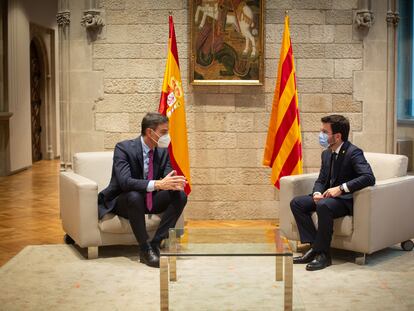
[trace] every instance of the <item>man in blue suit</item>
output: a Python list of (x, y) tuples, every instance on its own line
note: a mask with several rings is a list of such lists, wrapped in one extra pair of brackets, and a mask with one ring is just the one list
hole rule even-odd
[[(321, 156), (322, 162), (319, 176), (314, 185), (312, 194), (308, 195), (295, 197), (290, 203), (291, 209), (297, 224), (302, 243), (310, 243), (311, 247), (304, 255), (294, 258), (294, 263), (307, 263), (306, 269), (310, 271), (319, 270), (331, 265), (331, 260), (329, 252), (333, 231), (333, 219), (353, 214), (353, 193), (364, 188), (375, 184), (375, 178), (371, 169), (364, 156), (363, 151), (348, 141), (348, 137), (350, 129), (349, 121), (343, 115), (331, 115), (321, 118), (322, 124), (319, 140), (321, 146), (325, 148)], [(315, 210), (318, 216), (318, 230), (314, 225), (311, 216)]]
[[(140, 261), (152, 267), (159, 267), (159, 247), (162, 240), (167, 237), (169, 228), (173, 228), (181, 214), (187, 202), (187, 196), (183, 190), (186, 184), (185, 177), (176, 175), (176, 171), (172, 170), (167, 147), (170, 142), (168, 132), (169, 127), (168, 118), (158, 113), (149, 113), (144, 116), (141, 126), (141, 136), (135, 139), (122, 141), (115, 146), (111, 179), (108, 187), (101, 191), (98, 196), (98, 210), (100, 219), (107, 213), (112, 212), (129, 220), (134, 234), (138, 242), (140, 251)], [(159, 214), (163, 213), (160, 224), (152, 240), (150, 242), (145, 225), (145, 214)]]

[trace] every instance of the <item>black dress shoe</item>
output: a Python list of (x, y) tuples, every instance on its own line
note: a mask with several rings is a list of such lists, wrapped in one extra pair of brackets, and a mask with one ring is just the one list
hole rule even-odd
[(156, 242), (152, 242), (150, 243), (151, 247), (158, 257), (160, 257), (160, 243)]
[(317, 255), (315, 251), (311, 248), (302, 256), (298, 256), (293, 258), (293, 263), (296, 264), (310, 263), (315, 257)]
[(160, 265), (159, 258), (155, 251), (154, 251), (151, 247), (146, 250), (140, 250), (139, 254), (140, 256), (140, 262), (145, 264), (151, 267), (158, 267), (158, 269)]
[(316, 255), (315, 259), (306, 265), (306, 270), (311, 271), (320, 270), (325, 268), (331, 265), (332, 264), (330, 256), (324, 253), (319, 253), (321, 254)]

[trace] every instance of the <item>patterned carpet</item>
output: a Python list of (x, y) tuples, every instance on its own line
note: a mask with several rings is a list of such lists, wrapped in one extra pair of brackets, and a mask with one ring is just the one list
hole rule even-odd
[[(44, 246), (28, 246), (0, 269), (0, 310), (140, 310), (144, 311), (159, 310), (159, 270), (137, 263), (136, 249), (132, 247), (108, 247), (100, 249), (100, 258), (96, 260), (84, 260), (84, 251), (65, 245), (46, 245)], [(414, 252), (404, 252), (397, 247), (387, 249), (370, 256), (368, 264), (364, 266), (355, 265), (346, 253), (336, 253), (333, 266), (318, 272), (306, 272), (303, 265), (294, 265), (294, 310), (414, 310)], [(178, 282), (170, 284), (170, 310), (283, 310), (283, 282), (274, 282), (274, 258), (266, 257), (225, 258), (221, 257), (199, 257), (197, 258), (182, 258), (177, 261)]]

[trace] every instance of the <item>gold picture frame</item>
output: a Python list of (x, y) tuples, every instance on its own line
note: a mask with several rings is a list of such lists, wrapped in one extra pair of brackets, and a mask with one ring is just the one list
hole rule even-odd
[(263, 85), (264, 73), (264, 0), (189, 0), (190, 6), (189, 14), (190, 38), (189, 58), (190, 62), (189, 68), (190, 84), (195, 85)]

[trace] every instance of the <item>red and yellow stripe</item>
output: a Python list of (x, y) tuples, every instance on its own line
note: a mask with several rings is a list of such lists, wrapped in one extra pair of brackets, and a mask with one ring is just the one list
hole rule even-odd
[(171, 139), (171, 143), (169, 146), (169, 151), (172, 167), (176, 170), (178, 175), (185, 176), (188, 182), (184, 190), (188, 195), (191, 191), (191, 185), (190, 168), (188, 150), (188, 146), (186, 120), (184, 97), (180, 72), (176, 39), (172, 15), (169, 18), (169, 33), (168, 54), (162, 89), (159, 107), (159, 112), (165, 115), (169, 118), (169, 132)]
[(285, 20), (284, 31), (281, 48), (275, 92), (273, 100), (272, 109), (263, 160), (263, 164), (272, 168), (271, 181), (277, 188), (281, 188), (279, 182), (281, 177), (291, 175), (300, 174), (303, 172), (302, 167), (302, 145), (300, 125), (298, 105), (294, 60), (289, 30), (289, 17), (286, 15)]

